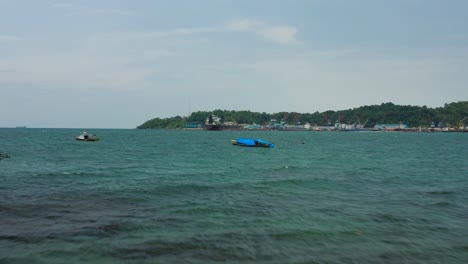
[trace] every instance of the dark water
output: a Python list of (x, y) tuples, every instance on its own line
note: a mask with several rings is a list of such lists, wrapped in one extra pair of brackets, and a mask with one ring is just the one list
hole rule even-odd
[[(0, 263), (212, 263), (217, 262), (240, 263), (468, 263), (468, 133), (357, 133), (185, 131), (133, 130), (94, 130), (102, 140), (98, 142), (79, 142), (72, 140), (81, 130), (65, 129), (0, 129), (0, 152), (7, 153), (12, 157), (0, 160)], [(274, 149), (232, 146), (229, 141), (240, 136), (261, 138), (276, 144)]]

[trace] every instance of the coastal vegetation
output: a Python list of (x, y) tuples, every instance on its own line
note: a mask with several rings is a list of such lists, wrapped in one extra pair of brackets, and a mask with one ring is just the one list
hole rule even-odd
[(199, 111), (191, 113), (188, 117), (177, 116), (168, 118), (156, 118), (149, 120), (136, 128), (142, 129), (180, 129), (185, 128), (187, 122), (195, 122), (204, 123), (207, 117), (211, 114), (215, 115), (221, 118), (222, 122), (233, 122), (239, 124), (258, 124), (262, 125), (267, 124), (273, 119), (280, 120), (284, 119), (287, 124), (295, 124), (299, 122), (303, 124), (308, 123), (321, 126), (326, 125), (332, 125), (336, 122), (345, 123), (366, 123), (365, 127), (372, 127), (377, 124), (400, 123), (404, 123), (411, 127), (426, 127), (442, 125), (446, 127), (458, 127), (468, 123), (468, 101), (460, 101), (446, 104), (442, 107), (430, 108), (426, 106), (396, 105), (390, 102), (377, 105), (361, 106), (361, 107), (345, 110), (335, 111), (331, 110), (322, 112), (307, 113), (281, 112), (271, 114), (263, 112), (239, 111), (229, 110)]

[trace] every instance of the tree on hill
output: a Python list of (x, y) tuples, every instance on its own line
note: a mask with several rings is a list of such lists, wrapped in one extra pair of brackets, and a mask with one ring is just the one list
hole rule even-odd
[[(426, 106), (396, 105), (390, 102), (375, 105), (363, 106), (356, 108), (345, 110), (335, 111), (331, 110), (322, 112), (289, 114), (288, 119), (284, 121), (288, 124), (295, 124), (296, 118), (303, 124), (307, 123), (324, 126), (328, 123), (333, 124), (338, 121), (342, 123), (350, 124), (357, 123), (366, 124), (366, 127), (372, 127), (377, 124), (402, 123), (406, 124), (411, 127), (429, 127), (433, 121), (436, 126), (440, 123), (445, 126), (461, 126), (465, 123), (468, 123), (468, 100), (446, 104), (442, 107), (434, 108), (429, 108)], [(239, 124), (250, 124), (254, 123), (262, 125), (269, 123), (271, 119), (282, 120), (285, 116), (285, 112), (281, 112), (270, 114), (263, 112), (262, 113), (245, 110), (240, 111), (215, 109), (214, 111), (200, 111), (194, 112), (189, 116), (184, 118), (179, 116), (168, 118), (155, 118), (147, 121), (136, 128), (171, 129), (181, 129), (185, 127), (186, 122), (195, 122), (204, 123), (207, 117), (211, 114), (220, 117), (222, 122), (235, 122)]]

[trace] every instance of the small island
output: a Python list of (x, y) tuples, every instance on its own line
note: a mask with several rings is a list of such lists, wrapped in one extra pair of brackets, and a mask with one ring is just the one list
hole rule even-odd
[(209, 118), (217, 117), (224, 126), (225, 130), (247, 129), (286, 130), (339, 131), (347, 131), (372, 130), (379, 131), (383, 130), (420, 131), (440, 131), (444, 132), (455, 131), (466, 131), (468, 123), (468, 101), (460, 101), (446, 104), (442, 107), (430, 108), (426, 106), (396, 105), (390, 102), (377, 105), (362, 106), (357, 108), (337, 111), (329, 110), (329, 111), (309, 113), (281, 112), (270, 114), (263, 112), (240, 111), (228, 110), (200, 111), (194, 112), (186, 117), (177, 116), (168, 118), (156, 118), (149, 120), (136, 128), (141, 129), (205, 129)]

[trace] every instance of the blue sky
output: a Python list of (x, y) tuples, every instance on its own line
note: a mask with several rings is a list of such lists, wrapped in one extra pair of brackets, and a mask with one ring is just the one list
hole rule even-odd
[(468, 0), (401, 0), (385, 1), (381, 0), (237, 1), (208, 0), (164, 1), (127, 1), (105, 0), (98, 1), (0, 0), (0, 127), (26, 126), (32, 127), (109, 128), (133, 128), (154, 117), (186, 116), (191, 111), (208, 111), (216, 109), (239, 110), (273, 113), (286, 111), (306, 113), (329, 110), (339, 110), (386, 102), (434, 107), (455, 101), (468, 100)]

